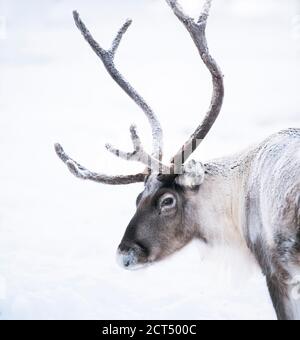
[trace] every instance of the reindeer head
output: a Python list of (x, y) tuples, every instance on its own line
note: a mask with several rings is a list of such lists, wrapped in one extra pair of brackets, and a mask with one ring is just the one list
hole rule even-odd
[(144, 190), (137, 198), (136, 204), (137, 208), (136, 213), (129, 224), (118, 250), (119, 259), (120, 264), (130, 269), (162, 259), (180, 249), (184, 246), (196, 236), (201, 236), (200, 230), (197, 221), (194, 203), (194, 198), (197, 195), (199, 187), (202, 183), (204, 178), (203, 164), (192, 161), (184, 168), (183, 173), (175, 177), (170, 175), (163, 178), (156, 174), (150, 175), (146, 182)]
[(114, 61), (115, 55), (123, 36), (132, 23), (129, 19), (122, 27), (113, 42), (111, 49), (105, 50), (100, 47), (79, 17), (78, 13), (74, 12), (75, 23), (88, 43), (101, 60), (109, 73), (117, 83), (143, 111), (151, 125), (153, 140), (153, 151), (151, 155), (146, 152), (143, 147), (135, 125), (130, 128), (131, 137), (133, 144), (134, 152), (124, 152), (109, 145), (105, 147), (116, 156), (126, 160), (139, 162), (147, 166), (144, 171), (134, 175), (122, 176), (109, 176), (93, 172), (82, 166), (67, 155), (59, 144), (55, 145), (56, 153), (74, 175), (79, 178), (112, 185), (117, 185), (144, 182), (144, 191), (137, 197), (137, 211), (128, 226), (118, 250), (120, 262), (126, 268), (135, 268), (162, 259), (183, 247), (194, 237), (202, 237), (195, 207), (195, 198), (205, 178), (204, 166), (194, 161), (187, 162), (188, 159), (206, 136), (213, 125), (221, 110), (224, 95), (223, 76), (217, 64), (209, 53), (205, 34), (208, 16), (212, 0), (206, 0), (203, 11), (198, 20), (196, 21), (185, 14), (176, 0), (166, 0), (174, 13), (190, 33), (203, 61), (212, 75), (213, 87), (213, 93), (210, 107), (203, 121), (187, 141), (173, 157), (169, 165), (163, 164), (163, 135), (161, 126), (156, 116), (150, 107), (131, 85), (125, 80), (116, 67)]

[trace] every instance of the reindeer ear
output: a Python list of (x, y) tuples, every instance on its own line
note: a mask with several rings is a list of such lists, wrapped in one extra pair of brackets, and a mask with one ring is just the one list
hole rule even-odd
[(194, 189), (198, 189), (201, 184), (203, 183), (205, 175), (204, 165), (200, 162), (196, 162), (194, 159), (183, 165), (183, 173), (176, 178), (176, 183), (181, 186), (194, 190)]

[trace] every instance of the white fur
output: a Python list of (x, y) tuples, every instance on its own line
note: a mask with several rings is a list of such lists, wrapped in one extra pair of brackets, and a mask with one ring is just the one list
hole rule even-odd
[(291, 314), (291, 319), (298, 320), (300, 321), (300, 269), (294, 266), (290, 269), (290, 274), (292, 278), (289, 283), (289, 301), (290, 309), (289, 313)]
[(192, 160), (185, 164), (183, 168), (183, 174), (177, 177), (176, 181), (178, 185), (186, 187), (191, 189), (201, 185), (203, 183), (205, 174), (204, 167), (202, 163)]

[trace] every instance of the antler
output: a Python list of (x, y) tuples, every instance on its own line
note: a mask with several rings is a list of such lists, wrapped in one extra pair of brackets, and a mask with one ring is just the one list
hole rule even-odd
[(144, 112), (152, 128), (153, 144), (153, 154), (151, 155), (145, 152), (140, 139), (134, 126), (130, 128), (132, 143), (133, 141), (134, 151), (130, 153), (121, 151), (109, 145), (106, 146), (108, 151), (121, 158), (127, 160), (140, 162), (148, 167), (144, 172), (135, 175), (121, 176), (108, 176), (90, 171), (82, 166), (67, 155), (59, 144), (54, 145), (56, 152), (60, 158), (68, 167), (71, 172), (77, 177), (107, 184), (127, 184), (139, 182), (143, 182), (150, 172), (155, 172), (163, 175), (159, 178), (163, 179), (164, 175), (173, 176), (182, 173), (182, 167), (185, 162), (196, 149), (208, 133), (219, 115), (223, 102), (224, 92), (223, 75), (215, 60), (210, 55), (205, 34), (206, 32), (207, 21), (212, 0), (206, 0), (203, 10), (197, 21), (185, 14), (177, 0), (166, 0), (176, 16), (184, 25), (190, 34), (199, 52), (201, 58), (207, 67), (211, 74), (213, 83), (213, 93), (210, 107), (203, 121), (187, 141), (172, 159), (170, 166), (165, 166), (162, 162), (162, 142), (163, 136), (161, 126), (156, 116), (148, 104), (124, 78), (116, 68), (114, 62), (115, 55), (123, 37), (133, 21), (127, 20), (118, 33), (109, 50), (105, 50), (95, 41), (76, 11), (73, 12), (75, 22), (85, 39), (89, 44), (97, 55), (102, 61), (108, 72), (116, 82)]
[(68, 156), (59, 144), (54, 145), (56, 152), (59, 157), (68, 167), (71, 172), (78, 178), (91, 180), (102, 183), (115, 185), (120, 184), (127, 184), (139, 182), (143, 182), (149, 173), (149, 169), (153, 167), (159, 171), (168, 169), (161, 162), (163, 154), (162, 152), (163, 142), (163, 135), (161, 126), (156, 116), (151, 108), (132, 86), (128, 83), (115, 66), (114, 60), (118, 48), (124, 35), (133, 21), (127, 20), (121, 28), (113, 41), (111, 48), (108, 50), (103, 49), (94, 39), (88, 30), (76, 11), (74, 11), (73, 15), (76, 25), (86, 40), (103, 63), (108, 72), (115, 81), (144, 112), (151, 126), (153, 141), (153, 155), (151, 156), (146, 153), (142, 147), (140, 140), (134, 128), (131, 128), (132, 139), (134, 142), (135, 151), (131, 154), (122, 152), (107, 145), (108, 150), (117, 156), (125, 159), (139, 161), (149, 167), (143, 173), (139, 173), (135, 175), (123, 176), (109, 176), (93, 172), (85, 168)]
[(176, 16), (184, 25), (190, 34), (199, 52), (201, 58), (209, 70), (212, 76), (213, 86), (213, 92), (210, 107), (203, 121), (171, 160), (172, 166), (172, 172), (176, 173), (180, 173), (182, 166), (201, 143), (208, 133), (215, 122), (221, 110), (224, 96), (224, 86), (222, 73), (216, 62), (210, 54), (207, 44), (206, 33), (207, 20), (211, 6), (212, 0), (206, 0), (201, 14), (197, 21), (186, 14), (179, 4), (177, 0), (166, 0)]
[(143, 147), (135, 126), (131, 126), (130, 130), (132, 142), (133, 143), (134, 151), (131, 153), (121, 151), (115, 148), (109, 144), (106, 145), (107, 150), (124, 160), (135, 161), (139, 162), (147, 166), (148, 169), (151, 169), (151, 172), (167, 174), (171, 173), (170, 172), (170, 167), (164, 165), (163, 163), (146, 153)]
[(105, 50), (101, 47), (98, 44), (94, 39), (80, 18), (78, 13), (74, 10), (73, 14), (76, 25), (81, 32), (86, 41), (87, 41), (96, 54), (102, 61), (108, 72), (115, 81), (127, 94), (143, 111), (148, 119), (151, 126), (153, 139), (153, 156), (159, 160), (162, 160), (163, 134), (161, 126), (158, 119), (151, 108), (143, 98), (123, 77), (115, 66), (114, 59), (118, 48), (124, 35), (132, 23), (132, 20), (127, 20), (123, 26), (122, 26), (112, 44), (110, 50)]
[(75, 161), (67, 155), (60, 144), (55, 144), (55, 150), (59, 158), (65, 163), (72, 174), (78, 178), (85, 180), (89, 180), (104, 184), (113, 185), (123, 185), (135, 183), (143, 182), (148, 174), (146, 173), (139, 173), (135, 175), (119, 176), (109, 176), (93, 172), (87, 169)]

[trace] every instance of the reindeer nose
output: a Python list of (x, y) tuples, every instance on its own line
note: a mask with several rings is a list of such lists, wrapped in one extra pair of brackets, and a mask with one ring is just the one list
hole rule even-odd
[(128, 269), (135, 266), (139, 263), (139, 258), (147, 256), (148, 252), (147, 249), (142, 243), (138, 242), (129, 242), (123, 241), (120, 245), (118, 249), (118, 261), (121, 265), (121, 266), (126, 268)]
[(133, 251), (134, 252), (138, 255), (148, 255), (148, 250), (146, 246), (141, 242), (136, 241), (134, 242), (124, 241), (120, 244), (119, 249), (119, 250), (121, 253), (125, 253)]

